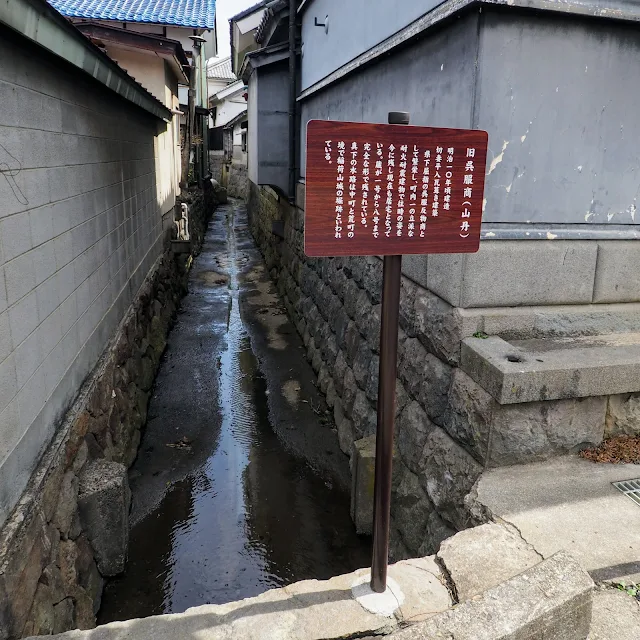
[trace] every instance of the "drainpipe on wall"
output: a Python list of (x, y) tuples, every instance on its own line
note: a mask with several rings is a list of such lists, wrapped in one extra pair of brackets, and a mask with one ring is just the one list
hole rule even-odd
[(288, 114), (289, 122), (289, 200), (294, 204), (296, 196), (296, 109), (297, 105), (296, 100), (297, 96), (296, 87), (296, 18), (297, 4), (296, 0), (289, 0), (289, 110)]
[[(190, 37), (194, 44), (193, 48), (195, 85), (194, 90), (193, 122), (195, 122), (195, 106), (202, 107), (202, 95), (203, 91), (202, 86), (202, 48), (205, 38), (200, 35), (194, 35)], [(202, 187), (202, 181), (204, 177), (205, 167), (203, 152), (204, 146), (204, 126), (200, 126), (201, 142), (197, 149), (194, 144), (194, 161), (195, 171), (199, 187)], [(193, 140), (193, 123), (190, 128)], [(201, 124), (203, 117), (199, 114), (198, 117)]]
[(193, 149), (193, 132), (195, 113), (195, 66), (192, 66), (190, 70), (188, 96), (188, 102), (187, 123), (185, 135), (185, 149), (183, 149), (182, 166), (182, 182), (187, 188), (189, 180), (189, 169), (191, 161), (191, 156)]

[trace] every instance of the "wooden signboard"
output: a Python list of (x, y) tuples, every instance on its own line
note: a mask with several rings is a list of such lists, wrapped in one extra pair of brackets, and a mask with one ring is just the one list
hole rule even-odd
[(477, 252), (479, 246), (487, 149), (487, 132), (471, 130), (313, 120), (308, 123), (307, 138), (305, 225), (305, 254), (313, 257)]

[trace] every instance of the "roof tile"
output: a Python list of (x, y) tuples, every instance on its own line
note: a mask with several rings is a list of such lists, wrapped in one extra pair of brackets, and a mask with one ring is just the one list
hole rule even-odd
[(115, 20), (125, 22), (139, 22), (171, 25), (196, 28), (211, 29), (215, 28), (215, 0), (47, 0), (59, 12), (66, 17), (105, 20)]
[(207, 77), (213, 79), (235, 80), (236, 76), (232, 73), (230, 56), (221, 60), (214, 59), (209, 61), (207, 68)]

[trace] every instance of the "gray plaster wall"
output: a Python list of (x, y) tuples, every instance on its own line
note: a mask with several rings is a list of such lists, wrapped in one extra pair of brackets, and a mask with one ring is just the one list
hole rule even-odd
[[(448, 29), (438, 31), (416, 42), (414, 46), (398, 50), (391, 56), (381, 59), (377, 64), (366, 67), (304, 100), (301, 104), (301, 175), (305, 176), (306, 150), (306, 123), (312, 119), (325, 119), (360, 122), (386, 122), (390, 110), (406, 110), (411, 112), (411, 125), (469, 128), (472, 123), (472, 109), (474, 93), (475, 59), (478, 43), (478, 13), (472, 13), (451, 24)], [(328, 53), (323, 48), (320, 58)], [(307, 12), (305, 16), (305, 23), (311, 14)]]
[(640, 74), (640, 35), (628, 25), (561, 14), (535, 14), (514, 8), (493, 9), (485, 6), (481, 12), (473, 8), (451, 21), (423, 33), (421, 37), (301, 100), (301, 173), (304, 178), (306, 123), (314, 118), (366, 122), (386, 122), (388, 110), (410, 110), (412, 125), (482, 128), (490, 132), (482, 243), (478, 254), (461, 255), (406, 256), (403, 262), (403, 273), (458, 308), (632, 302), (640, 300), (639, 255), (634, 238), (640, 229), (635, 210), (640, 187), (640, 156), (635, 149), (640, 127), (629, 103)]
[[(371, 0), (314, 0), (305, 12), (302, 27), (303, 56), (301, 67), (301, 90), (306, 89), (335, 70), (390, 36), (440, 4), (441, 0), (386, 0), (382, 2), (371, 2)], [(324, 24), (328, 16), (328, 30), (315, 25), (315, 21)]]
[(248, 122), (252, 124), (248, 128), (247, 134), (248, 138), (247, 143), (248, 150), (247, 155), (247, 162), (249, 179), (255, 184), (258, 184), (258, 77), (256, 73), (253, 73), (248, 80), (248, 91), (247, 110)]
[(163, 124), (65, 66), (0, 31), (0, 167), (5, 171), (0, 176), (0, 524), (4, 521), (24, 489), (42, 451), (50, 441), (64, 413), (98, 359), (162, 248), (162, 220), (156, 187), (155, 137)]
[(640, 185), (640, 158), (637, 141), (640, 137), (640, 122), (630, 106), (637, 97), (640, 85), (640, 33), (636, 26), (591, 19), (578, 19), (572, 15), (526, 14), (520, 11), (484, 10), (482, 16), (479, 56), (480, 64), (475, 98), (473, 127), (489, 131), (488, 174), (484, 222), (554, 223), (632, 225), (640, 224), (640, 215), (636, 215)]
[(258, 128), (248, 143), (256, 145), (257, 153), (251, 171), (256, 183), (278, 187), (284, 192), (288, 192), (288, 157), (289, 151), (288, 108), (288, 66), (286, 60), (257, 68), (250, 79), (250, 91), (252, 86), (254, 92), (249, 98), (249, 104), (253, 96), (257, 102)]
[[(481, 128), (490, 133), (483, 223), (485, 237), (534, 238), (548, 239), (631, 238), (640, 231), (637, 209), (640, 190), (640, 155), (637, 150), (640, 124), (630, 106), (636, 86), (640, 86), (640, 34), (634, 25), (581, 18), (569, 14), (533, 13), (520, 9), (484, 7), (481, 13), (471, 8), (455, 20), (423, 32), (419, 39), (303, 99), (301, 109), (301, 176), (305, 176), (305, 126), (313, 118), (385, 123), (388, 110), (410, 110), (412, 125)], [(303, 78), (307, 58), (332, 59), (332, 46), (328, 41), (322, 46), (316, 45), (313, 56), (306, 48), (302, 61)], [(313, 10), (304, 14), (304, 25), (312, 24)], [(613, 231), (605, 237), (602, 226)]]

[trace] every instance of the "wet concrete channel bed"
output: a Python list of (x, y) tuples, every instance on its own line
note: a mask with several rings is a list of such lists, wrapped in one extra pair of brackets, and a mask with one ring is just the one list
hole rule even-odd
[(138, 457), (129, 474), (133, 498), (129, 559), (126, 572), (105, 587), (98, 623), (183, 611), (198, 604), (229, 602), (307, 578), (325, 579), (369, 564), (369, 540), (357, 537), (349, 515), (348, 460), (339, 449), (336, 435), (324, 417), (325, 402), (313, 383), (313, 372), (304, 357), (301, 340), (288, 319), (249, 232), (244, 204), (234, 200), (216, 211), (190, 275), (189, 291), (169, 338), (150, 404), (148, 422)]

